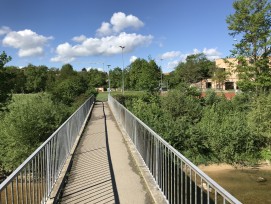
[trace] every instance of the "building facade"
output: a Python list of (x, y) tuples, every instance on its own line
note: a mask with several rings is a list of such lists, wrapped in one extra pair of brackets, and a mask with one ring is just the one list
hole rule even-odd
[(238, 62), (235, 58), (227, 58), (227, 62), (223, 59), (216, 59), (215, 62), (217, 69), (214, 73), (214, 77), (204, 80), (203, 80), (196, 86), (201, 86), (202, 89), (209, 89), (222, 90), (226, 90), (231, 91), (229, 90), (237, 91), (238, 89), (237, 83), (238, 81), (238, 76), (236, 72), (235, 71), (236, 66)]

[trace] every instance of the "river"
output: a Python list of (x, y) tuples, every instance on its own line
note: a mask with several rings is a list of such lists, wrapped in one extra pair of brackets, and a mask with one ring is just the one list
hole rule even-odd
[[(209, 166), (200, 166), (200, 170), (201, 169), (214, 180), (234, 196), (240, 201), (245, 204), (271, 204), (271, 166), (264, 165), (253, 167), (240, 169), (236, 169), (229, 165), (211, 165)], [(267, 181), (261, 182), (257, 181), (261, 178), (263, 178)]]

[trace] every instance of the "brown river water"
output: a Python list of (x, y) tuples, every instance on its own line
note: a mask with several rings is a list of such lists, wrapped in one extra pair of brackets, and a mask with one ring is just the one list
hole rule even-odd
[[(234, 196), (240, 201), (245, 204), (271, 204), (271, 166), (265, 165), (254, 167), (249, 167), (241, 169), (236, 169), (229, 165), (212, 165), (208, 166), (200, 166), (199, 168), (201, 169), (209, 176)], [(263, 178), (266, 180), (264, 182), (260, 182), (257, 180)]]

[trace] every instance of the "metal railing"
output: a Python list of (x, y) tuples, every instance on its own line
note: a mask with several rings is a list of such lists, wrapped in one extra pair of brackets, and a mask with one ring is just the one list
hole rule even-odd
[(82, 105), (37, 149), (5, 180), (0, 185), (0, 203), (6, 204), (9, 203), (23, 203), (31, 203), (35, 204), (40, 203), (45, 203), (49, 197), (54, 186), (68, 157), (77, 137), (82, 131), (95, 101), (95, 97), (93, 95)]
[(153, 177), (160, 189), (164, 194), (169, 203), (175, 204), (184, 203), (184, 204), (191, 203), (232, 203), (239, 204), (240, 202), (208, 176), (190, 161), (170, 145), (133, 114), (111, 96), (109, 96), (108, 99), (109, 105), (116, 119), (125, 130), (137, 149)]

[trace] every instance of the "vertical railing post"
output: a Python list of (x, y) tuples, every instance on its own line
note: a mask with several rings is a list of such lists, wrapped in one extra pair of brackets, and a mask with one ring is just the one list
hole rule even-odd
[[(126, 133), (131, 139), (149, 169), (157, 183), (163, 192), (169, 203), (179, 203), (186, 204), (201, 201), (202, 204), (204, 198), (208, 203), (213, 201), (209, 190), (211, 186), (215, 191), (215, 203), (218, 195), (222, 197), (224, 203), (241, 204), (238, 200), (231, 195), (186, 158), (175, 149), (128, 110), (111, 96), (109, 96), (108, 99), (110, 107), (120, 126), (125, 129)], [(203, 183), (207, 185), (207, 192), (203, 191)], [(197, 177), (201, 179), (198, 185), (197, 182)], [(193, 192), (192, 184), (195, 189), (194, 195)], [(193, 172), (195, 178), (193, 181)], [(200, 190), (197, 189), (199, 185)]]
[(158, 169), (160, 164), (159, 163), (159, 144), (157, 139), (155, 139), (156, 154), (156, 156), (155, 168), (156, 176), (155, 174), (156, 182), (158, 182)]
[(135, 120), (133, 120), (134, 126), (134, 131), (135, 145), (138, 150), (138, 144), (137, 131), (137, 121)]
[(49, 196), (50, 192), (49, 194), (50, 190), (50, 149), (49, 144), (51, 143), (48, 143), (46, 147), (47, 151), (46, 152), (46, 162), (47, 160), (46, 167), (46, 179), (47, 177), (46, 181), (47, 187), (46, 196)]

